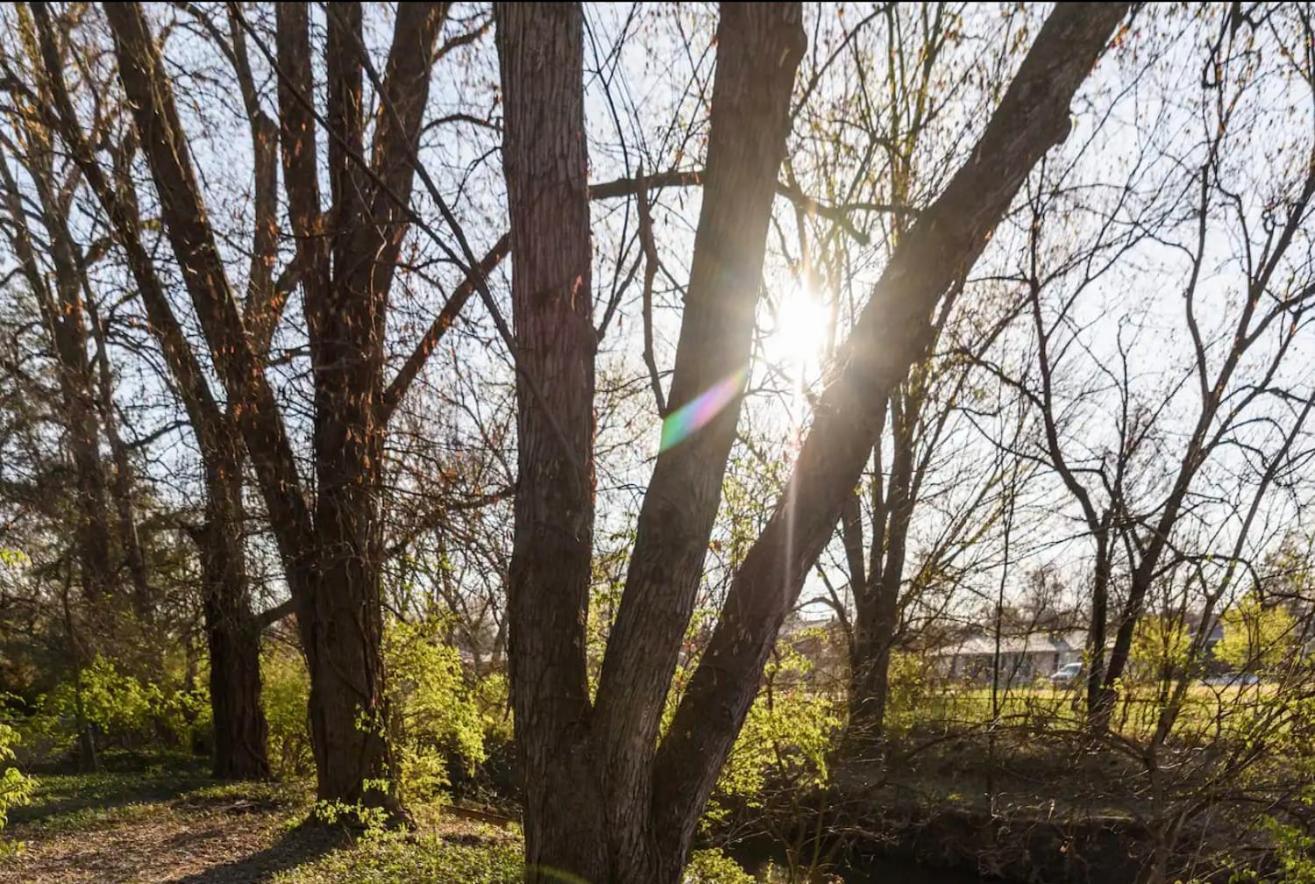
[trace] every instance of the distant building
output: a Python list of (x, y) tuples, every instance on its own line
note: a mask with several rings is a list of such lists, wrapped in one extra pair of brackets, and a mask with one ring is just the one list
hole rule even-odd
[(1036, 632), (1020, 635), (1003, 635), (998, 638), (990, 634), (975, 634), (931, 652), (943, 676), (955, 679), (990, 681), (998, 652), (999, 656), (999, 679), (1001, 683), (1029, 682), (1050, 675), (1063, 666), (1083, 659), (1086, 637), (1085, 630), (1070, 630), (1061, 632)]

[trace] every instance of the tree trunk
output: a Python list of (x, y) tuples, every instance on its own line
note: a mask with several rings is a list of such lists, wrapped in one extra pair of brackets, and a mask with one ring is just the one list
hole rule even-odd
[(210, 662), (209, 682), (214, 732), (213, 776), (222, 779), (264, 779), (271, 775), (267, 752), (268, 728), (261, 701), (260, 630), (251, 613), (243, 540), (244, 510), (242, 500), (241, 452), (236, 439), (230, 439), (217, 450), (205, 452), (206, 524), (200, 536), (205, 628)]
[(918, 394), (910, 392), (909, 380), (900, 391), (889, 399), (890, 421), (893, 432), (893, 454), (890, 477), (880, 507), (884, 526), (880, 532), (874, 532), (873, 559), (868, 571), (872, 575), (863, 589), (865, 596), (856, 625), (856, 664), (850, 698), (850, 718), (847, 739), (853, 749), (861, 753), (877, 751), (883, 739), (889, 692), (889, 668), (899, 622), (899, 603), (905, 564), (908, 534), (914, 505), (914, 432), (922, 402)]
[(1127, 4), (1068, 4), (1057, 6), (1043, 26), (970, 157), (895, 250), (836, 362), (842, 368), (818, 401), (811, 430), (800, 451), (788, 487), (769, 522), (734, 577), (714, 633), (676, 711), (655, 762), (653, 807), (660, 855), (682, 857), (689, 849), (701, 812), (750, 707), (781, 623), (797, 598), (805, 576), (832, 535), (846, 499), (853, 493), (874, 440), (880, 409), (932, 338), (931, 313), (941, 296), (966, 276), (1027, 176), (1044, 153), (1068, 135), (1070, 102), (1128, 9)]
[(1113, 698), (1104, 686), (1104, 681), (1109, 591), (1112, 566), (1108, 527), (1112, 515), (1108, 512), (1100, 524), (1096, 537), (1097, 546), (1087, 647), (1086, 704), (1089, 726), (1095, 734), (1103, 733), (1107, 729), (1108, 713), (1113, 707)]
[(590, 228), (583, 109), (583, 14), (578, 4), (497, 4), (495, 11), (505, 109), (504, 163), (511, 220), (512, 296), (518, 367), (518, 489), (515, 502), (513, 551), (509, 577), (510, 669), (516, 740), (522, 764), (528, 878), (551, 880), (560, 872), (599, 882), (609, 879), (599, 772), (591, 762), (590, 707), (584, 651), (593, 536), (594, 332), (592, 325)]
[(313, 89), (307, 10), (303, 4), (283, 4), (278, 9), (279, 96), (285, 179), (310, 339), (315, 388), (314, 465), (318, 492), (311, 512), (276, 399), (264, 373), (263, 354), (253, 350), (216, 245), (162, 59), (139, 4), (107, 4), (104, 10), (114, 36), (119, 71), (158, 195), (166, 231), (230, 401), (264, 497), (296, 608), (311, 677), (310, 714), (321, 800), (381, 807), (400, 819), (383, 725), (385, 718), (381, 651), (379, 481), (384, 427), (378, 418), (382, 396), (383, 340), (388, 293), (407, 225), (416, 146), (427, 98), (436, 40), (446, 13), (446, 4), (404, 4), (398, 9), (369, 159), (362, 143), (366, 125), (362, 104), (366, 46), (358, 4), (340, 4), (329, 7), (326, 58), (329, 180), (334, 201), (331, 214), (320, 214), (314, 142)]
[[(74, 540), (83, 597), (97, 609), (110, 600), (113, 579), (106, 475), (100, 453), (100, 428), (96, 412), (81, 289), (66, 238), (50, 235), (50, 253), (56, 269), (53, 293), (36, 258), (21, 194), (5, 160), (0, 176), (5, 188), (5, 201), (10, 221), (8, 238), (33, 296), (37, 301), (51, 343), (61, 395), (66, 441), (76, 482)], [(32, 175), (37, 184), (43, 221), (55, 230), (61, 222), (49, 213), (58, 209), (50, 192), (49, 144), (31, 151)]]

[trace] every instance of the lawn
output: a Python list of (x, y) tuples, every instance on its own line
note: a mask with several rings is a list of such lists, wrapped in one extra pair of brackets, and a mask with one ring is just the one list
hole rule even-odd
[[(1218, 687), (1196, 684), (1190, 686), (1172, 733), (1188, 743), (1221, 737), (1245, 738), (1250, 730), (1266, 720), (1281, 727), (1289, 713), (1300, 712), (1296, 707), (1275, 708), (1273, 685)], [(993, 720), (993, 695), (989, 687), (949, 686), (942, 690), (927, 691), (912, 701), (892, 710), (891, 725), (896, 729), (944, 727), (948, 732), (988, 726)], [(1000, 723), (1011, 727), (1030, 726), (1047, 729), (1078, 729), (1084, 726), (1083, 696), (1079, 691), (1059, 689), (1046, 685), (1019, 685), (1000, 690), (997, 699)], [(1154, 686), (1146, 685), (1124, 690), (1111, 717), (1115, 731), (1129, 740), (1144, 741), (1154, 733), (1163, 703)]]

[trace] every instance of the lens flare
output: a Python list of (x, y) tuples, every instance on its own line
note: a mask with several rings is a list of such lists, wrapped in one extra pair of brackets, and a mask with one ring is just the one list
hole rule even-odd
[(660, 451), (665, 451), (681, 443), (710, 422), (742, 391), (746, 376), (746, 370), (742, 368), (727, 376), (681, 407), (667, 415), (662, 424)]

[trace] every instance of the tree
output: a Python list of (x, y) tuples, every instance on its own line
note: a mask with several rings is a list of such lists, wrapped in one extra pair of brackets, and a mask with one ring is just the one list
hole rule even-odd
[(668, 434), (718, 382), (729, 389), (726, 407), (678, 444), (663, 447), (644, 501), (622, 600), (593, 702), (585, 676), (585, 635), (593, 511), (593, 337), (590, 316), (590, 257), (582, 98), (582, 13), (577, 5), (498, 6), (497, 34), (505, 103), (504, 156), (510, 206), (518, 383), (519, 475), (509, 596), (513, 706), (526, 786), (525, 829), (531, 876), (568, 873), (590, 880), (675, 881), (686, 858), (698, 818), (754, 696), (775, 635), (860, 477), (887, 398), (931, 340), (931, 309), (968, 272), (1036, 161), (1068, 133), (1068, 105), (1125, 12), (1125, 5), (1060, 5), (1042, 29), (971, 156), (896, 249), (839, 357), (839, 373), (822, 395), (786, 491), (733, 579), (716, 629), (664, 736), (658, 729), (697, 585), (738, 413), (771, 196), (784, 147), (790, 89), (803, 42), (798, 4), (722, 7), (705, 189), (671, 386)]
[(1299, 634), (1295, 617), (1282, 605), (1265, 606), (1256, 594), (1248, 593), (1227, 609), (1221, 617), (1223, 636), (1213, 648), (1214, 657), (1237, 671), (1254, 672), (1273, 672), (1289, 660)]
[[(322, 800), (381, 807), (395, 817), (402, 811), (388, 777), (392, 764), (383, 728), (387, 715), (383, 685), (378, 492), (383, 435), (387, 420), (382, 348), (389, 292), (401, 244), (410, 225), (409, 202), (415, 174), (414, 151), (427, 102), (429, 80), (447, 4), (428, 3), (401, 6), (382, 80), (368, 61), (359, 4), (330, 7), (325, 48), (330, 209), (321, 206), (308, 8), (291, 4), (278, 7), (279, 141), (286, 194), (314, 366), (314, 464), (316, 488), (313, 504), (298, 472), (280, 411), (236, 301), (211, 228), (161, 54), (139, 4), (108, 4), (103, 8), (114, 38), (120, 77), (160, 202), (163, 222), (256, 473), (282, 558), (311, 675), (310, 715), (317, 770), (317, 794)], [(367, 159), (363, 94), (367, 67), (383, 106)]]
[[(1312, 268), (1301, 244), (1315, 186), (1311, 145), (1287, 145), (1304, 158), (1252, 177), (1255, 167), (1224, 161), (1236, 139), (1247, 137), (1265, 93), (1251, 55), (1246, 28), (1225, 28), (1207, 53), (1191, 126), (1176, 126), (1167, 105), (1157, 105), (1161, 123), (1150, 129), (1192, 139), (1180, 146), (1141, 145), (1129, 159), (1127, 178), (1098, 204), (1076, 178), (1077, 163), (1044, 169), (1029, 186), (1026, 242), (1014, 280), (1027, 291), (1035, 344), (1034, 364), (1023, 379), (1006, 379), (1021, 389), (1041, 418), (1044, 432), (1039, 456), (1060, 480), (1093, 547), (1086, 704), (1094, 732), (1104, 732), (1154, 586), (1172, 581), (1172, 570), (1202, 553), (1181, 548), (1178, 537), (1196, 518), (1197, 504), (1211, 498), (1211, 469), (1224, 470), (1228, 450), (1241, 446), (1255, 451), (1264, 464), (1258, 493), (1239, 545), (1311, 409), (1285, 376), (1297, 330), (1310, 321)], [(1145, 389), (1139, 383), (1138, 338), (1146, 345), (1148, 325), (1124, 317), (1104, 358), (1089, 358), (1084, 372), (1074, 368), (1090, 350), (1093, 334), (1080, 315), (1087, 302), (1143, 249), (1167, 248), (1181, 258), (1161, 265), (1164, 278), (1141, 280), (1154, 291), (1169, 285), (1181, 294), (1180, 331), (1189, 344), (1182, 371)], [(1310, 58), (1281, 48), (1274, 71), (1310, 90)], [(1277, 34), (1308, 40), (1309, 24), (1295, 14)], [(1095, 218), (1092, 238), (1065, 242), (1085, 214)], [(1211, 251), (1220, 239), (1239, 243), (1234, 252), (1221, 259)], [(1225, 279), (1242, 295), (1235, 302), (1216, 299)], [(1125, 597), (1114, 599), (1113, 586), (1126, 579)], [(1238, 196), (1256, 190), (1254, 205)]]
[[(143, 222), (121, 157), (113, 175), (104, 168), (92, 148), (93, 139), (100, 141), (110, 121), (93, 119), (93, 134), (88, 136), (74, 109), (64, 74), (69, 46), (45, 7), (31, 7), (41, 59), (36, 90), (48, 98), (40, 106), (47, 116), (30, 124), (57, 131), (109, 219), (118, 246), (123, 252), (171, 377), (172, 387), (181, 400), (198, 443), (204, 470), (205, 521), (193, 534), (200, 552), (204, 622), (210, 659), (209, 684), (215, 734), (214, 775), (224, 778), (263, 778), (270, 774), (266, 745), (268, 730), (260, 700), (259, 644), (262, 622), (252, 615), (243, 541), (245, 524), (241, 443), (235, 428), (233, 407), (223, 408), (211, 390), (204, 371), (186, 339), (143, 239)], [(255, 184), (263, 202), (253, 250), (252, 296), (247, 300), (248, 320), (257, 348), (266, 348), (286, 293), (277, 288), (271, 275), (273, 252), (271, 179), (258, 179)], [(257, 167), (275, 162), (270, 121), (255, 107), (250, 108)]]

